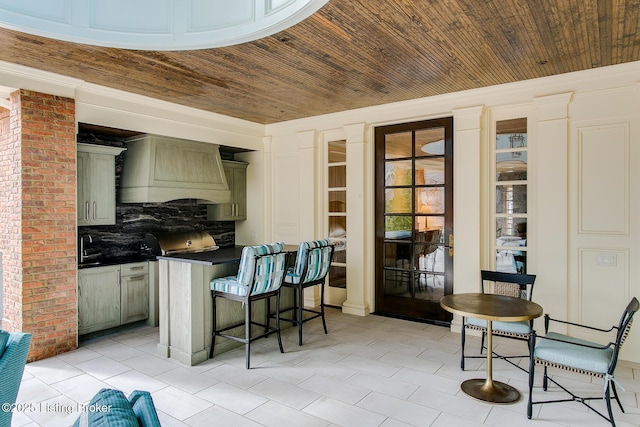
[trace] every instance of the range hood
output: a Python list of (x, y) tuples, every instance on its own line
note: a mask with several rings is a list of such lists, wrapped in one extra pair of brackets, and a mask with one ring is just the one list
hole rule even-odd
[(196, 199), (210, 203), (229, 203), (231, 198), (219, 151), (218, 145), (208, 143), (148, 134), (128, 138), (126, 142), (127, 147), (121, 176), (120, 191), (120, 203), (149, 203), (164, 202), (180, 199)]

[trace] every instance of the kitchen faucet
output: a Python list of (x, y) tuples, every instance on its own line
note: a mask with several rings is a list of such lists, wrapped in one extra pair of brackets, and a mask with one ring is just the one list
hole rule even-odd
[(93, 239), (91, 235), (90, 234), (86, 234), (81, 236), (80, 241), (80, 259), (79, 263), (81, 264), (85, 262), (85, 257), (87, 254), (85, 247), (85, 240), (89, 241), (87, 242), (89, 243), (93, 243)]

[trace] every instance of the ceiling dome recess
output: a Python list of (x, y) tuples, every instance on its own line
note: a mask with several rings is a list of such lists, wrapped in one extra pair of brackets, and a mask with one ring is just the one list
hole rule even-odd
[(279, 32), (305, 19), (322, 7), (329, 0), (78, 0), (32, 0), (28, 1), (0, 0), (0, 27), (54, 39), (99, 46), (139, 50), (192, 50), (228, 46), (255, 40)]

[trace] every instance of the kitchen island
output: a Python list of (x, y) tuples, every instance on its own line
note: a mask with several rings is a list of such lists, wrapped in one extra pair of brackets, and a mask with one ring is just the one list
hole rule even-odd
[[(212, 324), (212, 300), (210, 290), (210, 281), (214, 278), (237, 275), (243, 245), (211, 251), (158, 256), (159, 268), (159, 343), (157, 347), (159, 355), (172, 358), (186, 365), (192, 366), (207, 360), (211, 344)], [(240, 303), (228, 300), (220, 299), (217, 303), (217, 324), (222, 327), (240, 322), (244, 319), (244, 311)], [(215, 346), (215, 353), (219, 354), (241, 345), (235, 341), (221, 339)], [(265, 316), (265, 304), (256, 304), (254, 314), (258, 319)], [(244, 336), (244, 328), (239, 328), (229, 332)], [(283, 294), (282, 304), (291, 299)], [(284, 250), (296, 250), (298, 247), (287, 246)]]

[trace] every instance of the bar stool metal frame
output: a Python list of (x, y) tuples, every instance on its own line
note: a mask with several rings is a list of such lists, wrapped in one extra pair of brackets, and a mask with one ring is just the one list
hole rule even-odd
[[(297, 254), (295, 266), (289, 269), (282, 286), (294, 289), (294, 306), (280, 311), (280, 314), (293, 311), (293, 317), (289, 318), (279, 317), (284, 321), (289, 322), (298, 327), (299, 346), (302, 346), (302, 324), (321, 316), (324, 332), (328, 333), (325, 317), (325, 306), (324, 301), (325, 283), (333, 257), (335, 246), (331, 244), (327, 238), (313, 241), (301, 242)], [(304, 289), (317, 285), (321, 285), (320, 311), (304, 307)], [(310, 316), (304, 317), (304, 313), (310, 313)], [(327, 258), (327, 250), (329, 250)]]
[[(276, 310), (275, 326), (270, 326), (269, 302), (272, 297), (276, 297), (276, 308), (280, 308), (280, 292), (283, 279), (286, 271), (286, 267), (289, 254), (285, 252), (278, 252), (256, 255), (248, 255), (253, 257), (252, 279), (245, 295), (234, 292), (226, 292), (212, 289), (211, 293), (212, 297), (212, 341), (210, 349), (209, 358), (213, 358), (216, 337), (219, 336), (245, 344), (246, 369), (250, 369), (250, 343), (258, 339), (264, 338), (271, 334), (276, 332), (280, 351), (284, 353), (281, 337), (280, 326), (280, 319), (278, 310)], [(244, 321), (217, 330), (216, 311), (216, 298), (221, 298), (242, 302), (245, 312), (245, 317)], [(267, 299), (267, 310), (265, 314), (265, 324), (252, 320), (252, 302)], [(230, 284), (230, 288), (237, 287), (241, 274), (240, 270), (238, 276), (211, 280), (213, 289), (215, 282), (221, 283), (225, 281)], [(223, 333), (226, 331), (245, 325), (245, 338)], [(269, 291), (263, 292), (255, 287), (265, 281), (265, 274), (273, 281)], [(251, 325), (264, 327), (264, 331), (261, 335), (251, 336)], [(283, 245), (275, 244), (262, 246), (273, 246), (280, 245), (280, 251)], [(243, 250), (243, 258), (246, 256)], [(241, 260), (241, 269), (243, 262)]]

